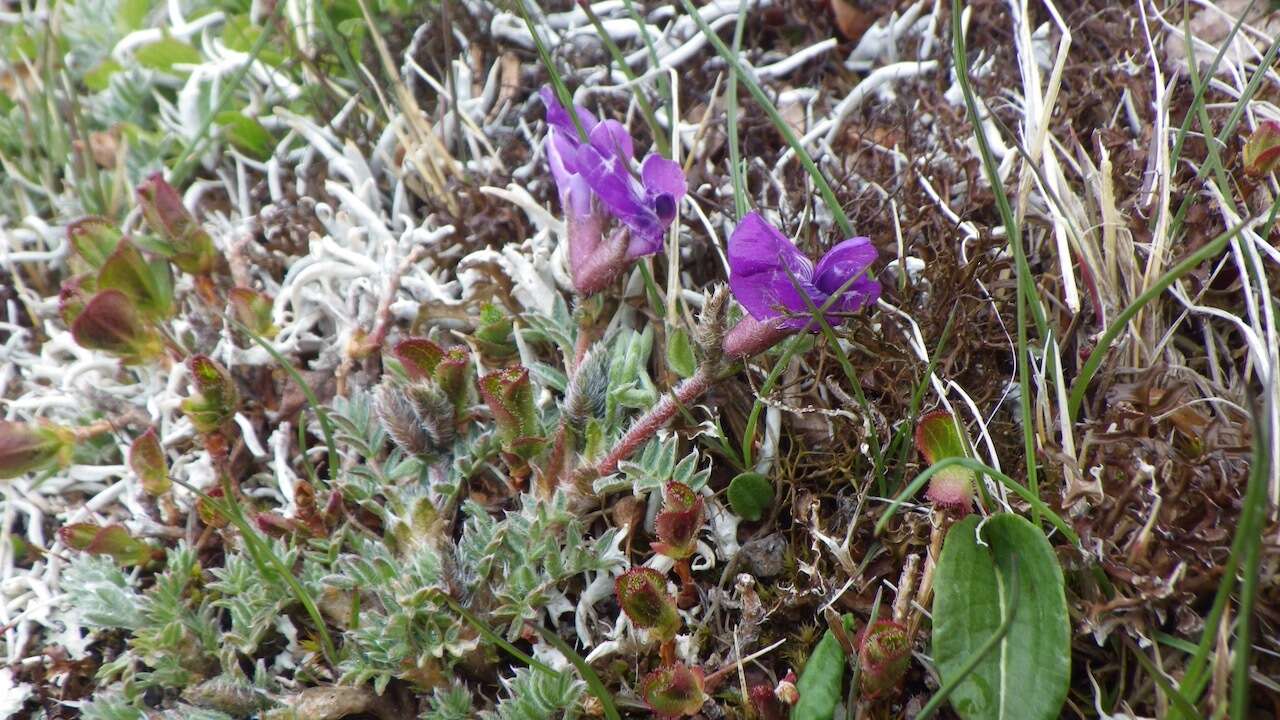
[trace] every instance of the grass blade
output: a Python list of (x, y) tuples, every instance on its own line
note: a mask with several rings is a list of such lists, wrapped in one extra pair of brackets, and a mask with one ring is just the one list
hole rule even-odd
[(558, 635), (546, 628), (539, 625), (537, 629), (544, 639), (562, 653), (574, 666), (587, 684), (592, 694), (601, 702), (604, 715), (608, 720), (621, 720), (621, 717), (613, 701), (613, 697), (608, 691), (600, 678), (583, 658)]
[(1079, 545), (1079, 537), (1067, 522), (1054, 512), (1037, 496), (1005, 474), (973, 458), (961, 457), (950, 457), (935, 463), (918, 475), (896, 496), (891, 500), (888, 508), (875, 525), (874, 534), (880, 535), (896, 511), (908, 498), (912, 497), (937, 473), (954, 466), (960, 466), (982, 474), (989, 475), (1013, 491), (1038, 511), (1074, 545)]
[(299, 387), (320, 424), (329, 455), (329, 476), (331, 483), (336, 479), (339, 466), (339, 458), (334, 439), (333, 427), (326, 408), (322, 405), (312, 389), (296, 368), (268, 342), (241, 323), (232, 318), (227, 318), (228, 322), (249, 337), (275, 359)]
[(796, 135), (767, 96), (752, 74), (747, 71), (734, 53), (730, 50), (701, 16), (690, 0), (681, 0), (683, 6), (717, 52), (727, 63), (770, 118), (775, 127), (785, 139), (811, 177), (841, 232), (846, 237), (852, 237), (854, 233), (851, 223), (838, 201), (832, 188)]

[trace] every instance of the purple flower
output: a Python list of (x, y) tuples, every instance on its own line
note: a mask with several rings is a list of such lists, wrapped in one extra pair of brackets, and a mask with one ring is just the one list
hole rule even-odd
[(865, 236), (848, 239), (832, 248), (815, 265), (787, 238), (755, 212), (744, 217), (731, 236), (728, 245), (728, 260), (731, 272), (729, 284), (734, 296), (756, 320), (788, 329), (817, 331), (806, 298), (816, 307), (821, 307), (852, 278), (858, 276), (827, 310), (827, 320), (833, 324), (840, 322), (837, 313), (849, 313), (875, 302), (880, 293), (880, 283), (865, 274), (878, 252)]
[[(634, 148), (632, 139), (622, 124), (613, 120), (600, 121), (587, 109), (575, 105), (576, 113), (588, 138), (584, 143), (571, 116), (557, 100), (551, 88), (543, 86), (540, 94), (547, 109), (548, 135), (545, 148), (552, 176), (556, 183), (568, 225), (570, 265), (578, 290), (584, 294), (601, 290), (635, 259), (662, 251), (663, 234), (674, 219), (687, 186), (679, 164), (655, 154), (647, 155), (637, 176), (633, 170)], [(604, 240), (604, 229), (608, 214), (618, 219), (624, 225)]]
[(874, 303), (881, 291), (879, 283), (865, 273), (878, 254), (866, 236), (848, 239), (832, 248), (815, 265), (787, 238), (755, 212), (744, 217), (729, 239), (730, 290), (749, 314), (730, 331), (724, 340), (724, 353), (734, 358), (751, 356), (765, 350), (792, 333), (803, 330), (817, 332), (818, 328), (811, 318), (810, 304), (819, 309), (847, 283), (852, 282), (826, 310), (826, 319), (834, 325), (840, 321), (839, 314), (852, 312)]

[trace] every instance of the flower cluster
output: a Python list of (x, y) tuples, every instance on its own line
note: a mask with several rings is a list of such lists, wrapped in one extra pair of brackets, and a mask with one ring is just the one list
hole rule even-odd
[[(687, 185), (679, 164), (651, 152), (635, 171), (634, 142), (624, 126), (615, 120), (601, 120), (581, 105), (567, 111), (548, 86), (540, 90), (549, 127), (544, 149), (565, 217), (568, 237), (568, 263), (576, 290), (586, 296), (600, 291), (614, 281), (636, 258), (661, 252), (664, 232), (674, 220)], [(854, 237), (837, 244), (815, 264), (758, 213), (752, 212), (743, 218), (729, 239), (730, 289), (749, 314), (724, 338), (724, 352), (730, 359), (756, 355), (795, 331), (819, 331), (812, 314), (821, 310), (829, 323), (837, 324), (842, 316), (873, 304), (880, 297), (880, 284), (867, 273), (878, 254), (868, 237)], [(610, 214), (620, 225), (605, 235)]]
[[(575, 105), (573, 115), (558, 102), (550, 88), (544, 87), (540, 93), (547, 109), (548, 135), (545, 149), (552, 175), (558, 190), (568, 229), (570, 266), (576, 290), (585, 295), (603, 290), (636, 258), (661, 252), (664, 233), (678, 214), (678, 206), (687, 188), (680, 165), (657, 154), (649, 154), (640, 166), (638, 179), (634, 169), (634, 145), (623, 124), (613, 120), (598, 120), (588, 109)], [(613, 215), (622, 225), (605, 237), (607, 214)]]

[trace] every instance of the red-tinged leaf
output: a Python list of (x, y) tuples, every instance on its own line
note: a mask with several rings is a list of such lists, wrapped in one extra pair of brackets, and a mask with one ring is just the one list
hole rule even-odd
[(653, 545), (658, 552), (677, 560), (690, 557), (696, 548), (697, 534), (704, 521), (704, 502), (701, 496), (683, 483), (672, 481), (667, 484), (664, 490), (664, 501), (662, 511), (655, 517), (656, 532), (660, 542)]
[(93, 269), (99, 269), (114, 252), (122, 234), (116, 226), (104, 218), (98, 217), (86, 217), (69, 225), (66, 231), (68, 241), (77, 256)]
[(660, 640), (667, 641), (674, 638), (679, 628), (680, 622), (674, 597), (667, 591), (666, 581), (662, 574), (650, 568), (640, 567), (626, 571), (615, 580), (615, 593), (622, 608), (635, 627), (648, 630)]
[(159, 173), (155, 173), (143, 182), (137, 189), (138, 200), (147, 224), (162, 240), (160, 247), (167, 249), (166, 256), (183, 271), (193, 274), (209, 274), (216, 266), (217, 256), (211, 238), (186, 208), (176, 190)]
[(71, 331), (77, 343), (89, 349), (105, 351), (120, 356), (128, 363), (145, 361), (159, 356), (163, 351), (163, 343), (153, 327), (149, 325), (135, 308), (133, 302), (120, 290), (105, 290), (94, 295), (88, 302), (72, 324)]
[(505, 450), (528, 460), (539, 445), (529, 441), (539, 436), (539, 426), (533, 388), (526, 368), (516, 366), (497, 371), (484, 376), (479, 380), (480, 392), (492, 414)]
[(1276, 169), (1280, 164), (1280, 121), (1270, 120), (1264, 120), (1245, 142), (1243, 153), (1244, 166), (1247, 174), (1255, 176), (1266, 174)]
[(81, 274), (73, 277), (65, 281), (60, 288), (58, 313), (65, 324), (70, 327), (82, 311), (96, 288), (94, 277), (88, 274)]
[(469, 350), (462, 344), (447, 349), (434, 370), (434, 380), (444, 394), (453, 403), (456, 417), (461, 417), (468, 408), (473, 397), (471, 392), (473, 367)]
[(12, 478), (56, 464), (64, 465), (69, 463), (71, 453), (74, 448), (74, 435), (69, 429), (54, 425), (36, 425), (18, 422), (0, 421), (0, 479)]
[(173, 287), (169, 265), (165, 262), (148, 262), (137, 248), (127, 239), (122, 238), (117, 245), (115, 251), (103, 264), (97, 277), (97, 287), (102, 290), (113, 289), (121, 291), (133, 301), (135, 307), (144, 315), (153, 319), (169, 318), (173, 313)]
[(879, 620), (864, 630), (859, 641), (859, 659), (861, 671), (859, 681), (861, 691), (867, 699), (876, 699), (896, 688), (905, 674), (911, 658), (911, 649), (905, 626), (889, 620)]
[(657, 715), (664, 718), (675, 718), (692, 716), (699, 712), (707, 698), (704, 688), (704, 676), (702, 670), (678, 663), (655, 670), (642, 679), (638, 689), (644, 700)]
[(224, 495), (223, 488), (215, 487), (206, 492), (208, 498), (200, 497), (196, 502), (196, 512), (201, 521), (206, 525), (213, 528), (222, 528), (228, 526), (229, 520), (217, 505), (221, 503), (210, 502), (220, 500)]
[(163, 551), (131, 536), (122, 525), (110, 525), (103, 527), (90, 523), (75, 523), (59, 529), (59, 537), (68, 547), (95, 555), (109, 556), (122, 565), (143, 565), (163, 556)]
[[(917, 426), (915, 438), (917, 448), (930, 465), (950, 457), (969, 457), (968, 441), (962, 428), (950, 412), (942, 410), (923, 416)], [(946, 468), (932, 476), (926, 497), (939, 506), (962, 509), (969, 508), (973, 498), (976, 480), (975, 472), (959, 466)]]
[(255, 334), (266, 339), (274, 338), (279, 329), (272, 323), (272, 298), (249, 288), (237, 287), (229, 291), (228, 296), (232, 310), (237, 320)]
[(437, 368), (445, 353), (444, 349), (437, 344), (425, 338), (409, 338), (399, 342), (393, 347), (392, 352), (401, 363), (410, 378), (416, 380), (425, 380), (433, 378)]
[(189, 359), (187, 364), (191, 374), (195, 393), (182, 402), (181, 408), (199, 432), (206, 434), (216, 432), (226, 425), (234, 416), (238, 403), (238, 395), (234, 382), (227, 371), (209, 357), (201, 355), (194, 355)]
[(139, 479), (144, 491), (149, 495), (158, 496), (168, 491), (171, 487), (166, 456), (160, 443), (155, 428), (148, 429), (133, 442), (129, 449), (128, 460), (130, 467)]

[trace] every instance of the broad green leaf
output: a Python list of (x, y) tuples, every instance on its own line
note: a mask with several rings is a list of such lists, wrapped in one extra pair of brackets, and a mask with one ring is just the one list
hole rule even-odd
[(166, 37), (154, 43), (149, 44), (138, 49), (135, 54), (135, 58), (143, 67), (168, 72), (174, 72), (173, 68), (174, 64), (195, 64), (201, 62), (201, 56), (198, 50), (189, 44), (170, 37)]
[(215, 122), (223, 129), (227, 139), (232, 145), (246, 154), (258, 160), (266, 160), (271, 156), (274, 140), (270, 133), (255, 119), (235, 111), (225, 111), (215, 115)]
[(697, 368), (697, 363), (688, 333), (680, 327), (674, 327), (669, 334), (667, 348), (667, 359), (669, 367), (682, 377), (687, 378), (693, 375)]
[[(841, 698), (842, 686), (847, 665), (844, 651), (832, 630), (827, 629), (806, 662), (796, 686), (800, 696), (799, 702), (792, 708), (791, 720), (832, 720), (836, 706)], [(847, 614), (842, 617), (847, 632), (852, 632), (854, 625), (854, 616)]]
[(106, 90), (109, 86), (111, 76), (122, 69), (120, 65), (114, 60), (107, 58), (94, 68), (85, 74), (82, 79), (85, 85), (90, 91), (99, 92)]
[(146, 23), (147, 16), (151, 8), (151, 0), (121, 0), (118, 7), (117, 23), (120, 29), (127, 31), (132, 31), (142, 29)]
[(1011, 514), (996, 514), (981, 526), (982, 545), (978, 543), (979, 516), (970, 515), (949, 530), (937, 569), (933, 615), (933, 658), (944, 683), (952, 682), (975, 652), (996, 632), (1008, 611), (1012, 588), (1008, 583), (1015, 578), (1019, 585), (1017, 606), (1008, 633), (968, 676), (959, 681), (950, 697), (950, 704), (964, 720), (1054, 720), (1060, 716), (1070, 680), (1070, 629), (1061, 567), (1043, 532), (1022, 517)]
[(732, 480), (728, 488), (728, 496), (729, 502), (734, 512), (741, 517), (749, 521), (758, 521), (763, 517), (765, 509), (772, 503), (774, 494), (773, 486), (765, 476), (754, 472), (746, 472), (738, 475)]

